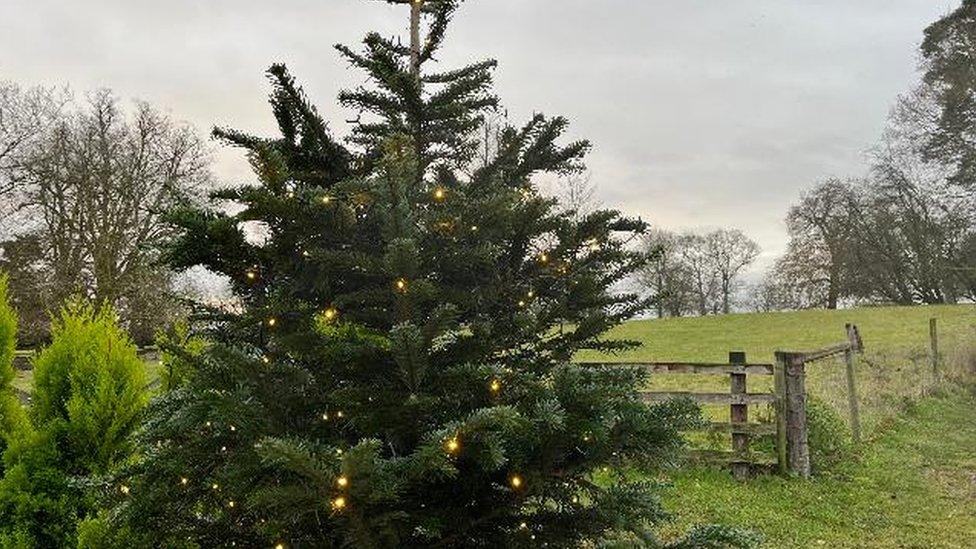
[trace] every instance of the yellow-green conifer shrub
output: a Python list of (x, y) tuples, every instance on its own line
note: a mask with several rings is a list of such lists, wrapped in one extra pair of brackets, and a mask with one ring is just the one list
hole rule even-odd
[[(33, 401), (29, 416), (31, 426), (4, 451), (3, 462), (6, 467), (0, 486), (0, 547), (72, 547), (78, 544), (79, 523), (96, 516), (100, 479), (133, 457), (130, 436), (138, 424), (147, 401), (144, 367), (133, 344), (116, 323), (114, 312), (109, 308), (96, 308), (79, 300), (64, 307), (52, 324), (52, 343), (38, 355), (34, 362)], [(105, 486), (110, 490), (128, 493), (127, 486)]]
[[(15, 375), (13, 361), (16, 347), (17, 317), (9, 302), (8, 294), (7, 277), (0, 272), (0, 455), (4, 451), (10, 438), (14, 436), (24, 425), (25, 416), (22, 408), (13, 391), (12, 385)], [(0, 464), (0, 475), (3, 470), (2, 462)]]
[(8, 388), (14, 377), (13, 362), (16, 345), (17, 317), (9, 303), (7, 277), (4, 273), (0, 273), (0, 388)]
[(31, 414), (34, 424), (39, 427), (52, 422), (64, 422), (70, 450), (82, 462), (77, 464), (90, 471), (100, 473), (127, 457), (130, 451), (129, 436), (137, 425), (142, 411), (147, 402), (145, 367), (138, 355), (136, 347), (117, 324), (115, 312), (109, 307), (96, 308), (82, 301), (75, 301), (66, 306), (52, 325), (52, 343), (39, 354), (34, 363), (34, 387)]

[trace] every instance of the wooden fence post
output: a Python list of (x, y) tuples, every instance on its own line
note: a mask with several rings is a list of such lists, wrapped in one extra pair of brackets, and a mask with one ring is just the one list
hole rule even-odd
[(856, 333), (856, 329), (849, 323), (846, 327), (848, 338), (851, 344), (844, 354), (846, 369), (847, 386), (849, 406), (850, 420), (853, 440), (855, 444), (860, 444), (861, 440), (861, 429), (859, 413), (859, 405), (856, 384), (854, 365), (856, 346), (859, 346), (859, 339)]
[(776, 447), (778, 467), (780, 473), (785, 474), (789, 472), (787, 449), (787, 412), (786, 401), (785, 368), (786, 363), (782, 353), (777, 352), (774, 368), (774, 390), (776, 397), (775, 409), (776, 413)]
[(938, 343), (937, 318), (930, 318), (929, 323), (929, 330), (931, 350), (931, 358), (934, 377), (938, 381), (940, 374), (940, 359), (939, 354)]
[[(749, 449), (749, 434), (745, 432), (744, 424), (748, 423), (748, 404), (744, 401), (738, 404), (734, 401), (730, 406), (730, 421), (732, 425), (732, 445), (733, 455), (732, 468), (733, 476), (738, 480), (744, 480), (748, 478), (750, 473), (750, 467), (748, 459)], [(746, 356), (744, 352), (729, 352), (729, 363), (733, 366), (733, 370), (730, 374), (730, 392), (733, 396), (740, 395), (744, 397), (747, 392), (747, 376), (745, 370)], [(736, 371), (735, 365), (740, 365), (742, 371)]]
[(785, 373), (787, 436), (788, 464), (790, 472), (805, 478), (809, 477), (811, 472), (807, 430), (807, 421), (805, 405), (805, 366), (803, 353), (798, 353), (776, 353), (779, 361), (781, 354), (785, 365)]

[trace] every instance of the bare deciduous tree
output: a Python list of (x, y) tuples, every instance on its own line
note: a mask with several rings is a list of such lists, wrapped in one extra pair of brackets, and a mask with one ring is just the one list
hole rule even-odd
[(752, 264), (759, 255), (760, 247), (739, 229), (721, 229), (708, 233), (705, 237), (705, 244), (717, 284), (717, 289), (721, 305), (721, 311), (726, 314), (731, 313), (733, 294), (738, 289), (742, 272), (748, 265)]
[[(57, 119), (58, 114), (68, 99), (68, 93), (64, 91), (40, 87), (24, 88), (12, 82), (0, 81), (0, 201), (9, 206), (14, 202), (11, 196), (24, 176), (26, 158), (33, 149), (36, 142)], [(11, 213), (0, 209), (0, 213)]]
[(939, 114), (937, 95), (924, 84), (900, 98), (890, 114), (887, 127), (873, 153), (873, 166), (868, 179), (847, 182), (827, 181), (806, 194), (790, 211), (787, 219), (790, 235), (789, 250), (777, 263), (772, 275), (797, 306), (836, 308), (839, 299), (848, 298), (873, 302), (891, 302), (900, 304), (953, 302), (968, 294), (973, 266), (967, 247), (974, 234), (973, 196), (948, 182), (953, 169), (951, 161), (943, 161), (926, 153), (926, 136), (936, 128)]
[(861, 298), (905, 303), (940, 303), (957, 301), (960, 292), (957, 268), (962, 267), (960, 251), (968, 235), (973, 234), (972, 196), (949, 184), (949, 177), (952, 172), (951, 162), (927, 155), (923, 150), (926, 135), (935, 130), (940, 112), (936, 92), (924, 84), (899, 98), (890, 115), (887, 127), (874, 151), (874, 164), (870, 180), (862, 186), (853, 221), (857, 230), (854, 236), (857, 266), (852, 275)]
[(845, 269), (851, 255), (853, 222), (849, 219), (851, 205), (855, 199), (854, 183), (831, 179), (822, 183), (803, 195), (799, 203), (790, 209), (786, 221), (790, 240), (787, 251), (777, 262), (775, 269), (781, 283), (790, 288), (789, 292), (796, 297), (801, 307), (823, 307), (835, 310), (840, 299), (850, 294), (851, 290)]
[[(7, 247), (18, 248), (18, 242), (35, 241), (34, 247), (19, 245), (19, 249), (35, 249), (39, 255), (31, 260), (30, 270), (44, 275), (32, 288), (45, 296), (40, 301), (54, 307), (67, 293), (80, 292), (96, 300), (114, 304), (137, 339), (151, 338), (153, 328), (166, 319), (161, 308), (169, 288), (169, 274), (156, 264), (157, 248), (170, 229), (164, 218), (165, 211), (192, 197), (209, 181), (208, 150), (202, 141), (190, 128), (176, 123), (144, 103), (138, 103), (133, 114), (127, 118), (117, 100), (107, 90), (93, 94), (85, 105), (61, 115), (57, 123), (37, 137), (23, 158), (16, 190), (16, 216), (28, 230), (16, 236)], [(7, 265), (14, 270), (27, 266)]]
[(578, 173), (568, 173), (561, 177), (558, 183), (558, 196), (561, 208), (574, 211), (579, 216), (583, 216), (599, 208), (600, 204), (596, 200), (596, 186), (592, 181), (592, 172), (586, 171)]
[(682, 243), (680, 235), (661, 229), (652, 229), (643, 236), (642, 246), (651, 255), (651, 260), (639, 274), (638, 283), (653, 295), (657, 317), (662, 318), (666, 316), (676, 317), (681, 316), (688, 312), (692, 304), (691, 275), (683, 261), (681, 247)]
[(735, 295), (741, 284), (741, 276), (746, 267), (755, 260), (759, 252), (758, 245), (737, 229), (721, 229), (702, 234), (690, 232), (678, 234), (658, 229), (648, 233), (643, 242), (644, 247), (652, 256), (652, 260), (640, 275), (638, 282), (656, 298), (658, 316), (680, 316), (687, 313), (701, 315), (731, 312)]
[(698, 234), (686, 233), (679, 237), (679, 251), (682, 262), (688, 274), (691, 290), (695, 313), (702, 316), (715, 311), (714, 303), (718, 294), (718, 284), (708, 246), (708, 241), (706, 237)]

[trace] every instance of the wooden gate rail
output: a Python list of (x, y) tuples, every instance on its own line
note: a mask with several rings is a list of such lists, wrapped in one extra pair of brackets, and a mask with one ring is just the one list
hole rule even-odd
[(750, 404), (772, 404), (778, 409), (779, 395), (771, 393), (748, 393), (746, 379), (748, 375), (775, 375), (775, 365), (766, 363), (747, 363), (745, 353), (730, 351), (728, 363), (672, 362), (586, 363), (590, 365), (607, 364), (618, 366), (643, 368), (652, 373), (711, 375), (728, 375), (730, 379), (730, 391), (721, 393), (710, 392), (654, 391), (640, 392), (642, 399), (647, 402), (661, 402), (677, 398), (689, 398), (701, 404), (713, 404), (728, 405), (730, 409), (730, 422), (713, 422), (705, 429), (712, 432), (727, 433), (731, 438), (732, 451), (714, 450), (691, 450), (691, 456), (695, 459), (722, 463), (730, 466), (735, 477), (740, 479), (747, 478), (756, 466), (768, 467), (768, 457), (750, 451), (749, 444), (753, 437), (772, 435), (778, 433), (778, 424), (749, 423), (748, 410)]
[[(811, 470), (807, 430), (805, 376), (805, 367), (807, 363), (843, 354), (847, 364), (848, 389), (852, 428), (855, 440), (859, 440), (860, 434), (852, 355), (863, 351), (863, 343), (856, 325), (847, 324), (847, 342), (808, 352), (776, 351), (774, 364), (748, 363), (744, 352), (730, 351), (728, 363), (662, 362), (580, 363), (590, 365), (608, 365), (643, 368), (653, 373), (713, 375), (728, 375), (730, 379), (729, 393), (666, 391), (653, 391), (641, 392), (642, 399), (648, 402), (661, 402), (676, 398), (690, 398), (701, 404), (720, 404), (730, 406), (730, 422), (712, 422), (707, 429), (712, 432), (727, 433), (731, 436), (732, 451), (694, 450), (692, 455), (712, 461), (721, 461), (730, 465), (735, 478), (747, 478), (755, 466), (769, 464), (761, 462), (764, 456), (751, 452), (749, 448), (751, 437), (775, 435), (776, 463), (780, 472), (808, 477)], [(772, 404), (775, 411), (775, 424), (750, 423), (748, 419), (749, 404)], [(747, 393), (747, 375), (772, 375), (774, 379), (774, 393)]]
[(739, 394), (723, 393), (674, 392), (641, 392), (642, 399), (648, 402), (659, 402), (668, 400), (674, 398), (690, 398), (700, 403), (707, 404), (722, 404), (737, 405), (760, 404), (770, 404), (775, 403), (777, 399), (775, 394), (769, 393), (743, 393)]
[(615, 366), (644, 368), (653, 373), (675, 373), (719, 375), (723, 374), (742, 373), (756, 375), (773, 375), (774, 365), (760, 363), (754, 364), (744, 363), (740, 364), (732, 363), (701, 363), (679, 362), (634, 362), (590, 363), (583, 362), (582, 364), (609, 364)]
[(706, 429), (713, 432), (742, 433), (755, 436), (776, 434), (777, 428), (775, 424), (767, 423), (729, 422), (711, 422)]

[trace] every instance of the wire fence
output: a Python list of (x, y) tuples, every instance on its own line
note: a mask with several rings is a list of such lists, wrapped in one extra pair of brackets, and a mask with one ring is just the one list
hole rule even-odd
[[(864, 352), (854, 356), (853, 370), (860, 431), (865, 439), (871, 439), (882, 433), (904, 411), (914, 403), (949, 383), (972, 378), (976, 375), (976, 321), (972, 325), (941, 332), (935, 323), (916, 327), (920, 331), (928, 331), (932, 325), (936, 325), (935, 332), (929, 331), (929, 342), (892, 347), (872, 348), (869, 344)], [(854, 429), (846, 368), (843, 355), (810, 365), (807, 370), (807, 393), (826, 404), (845, 420), (853, 433)]]

